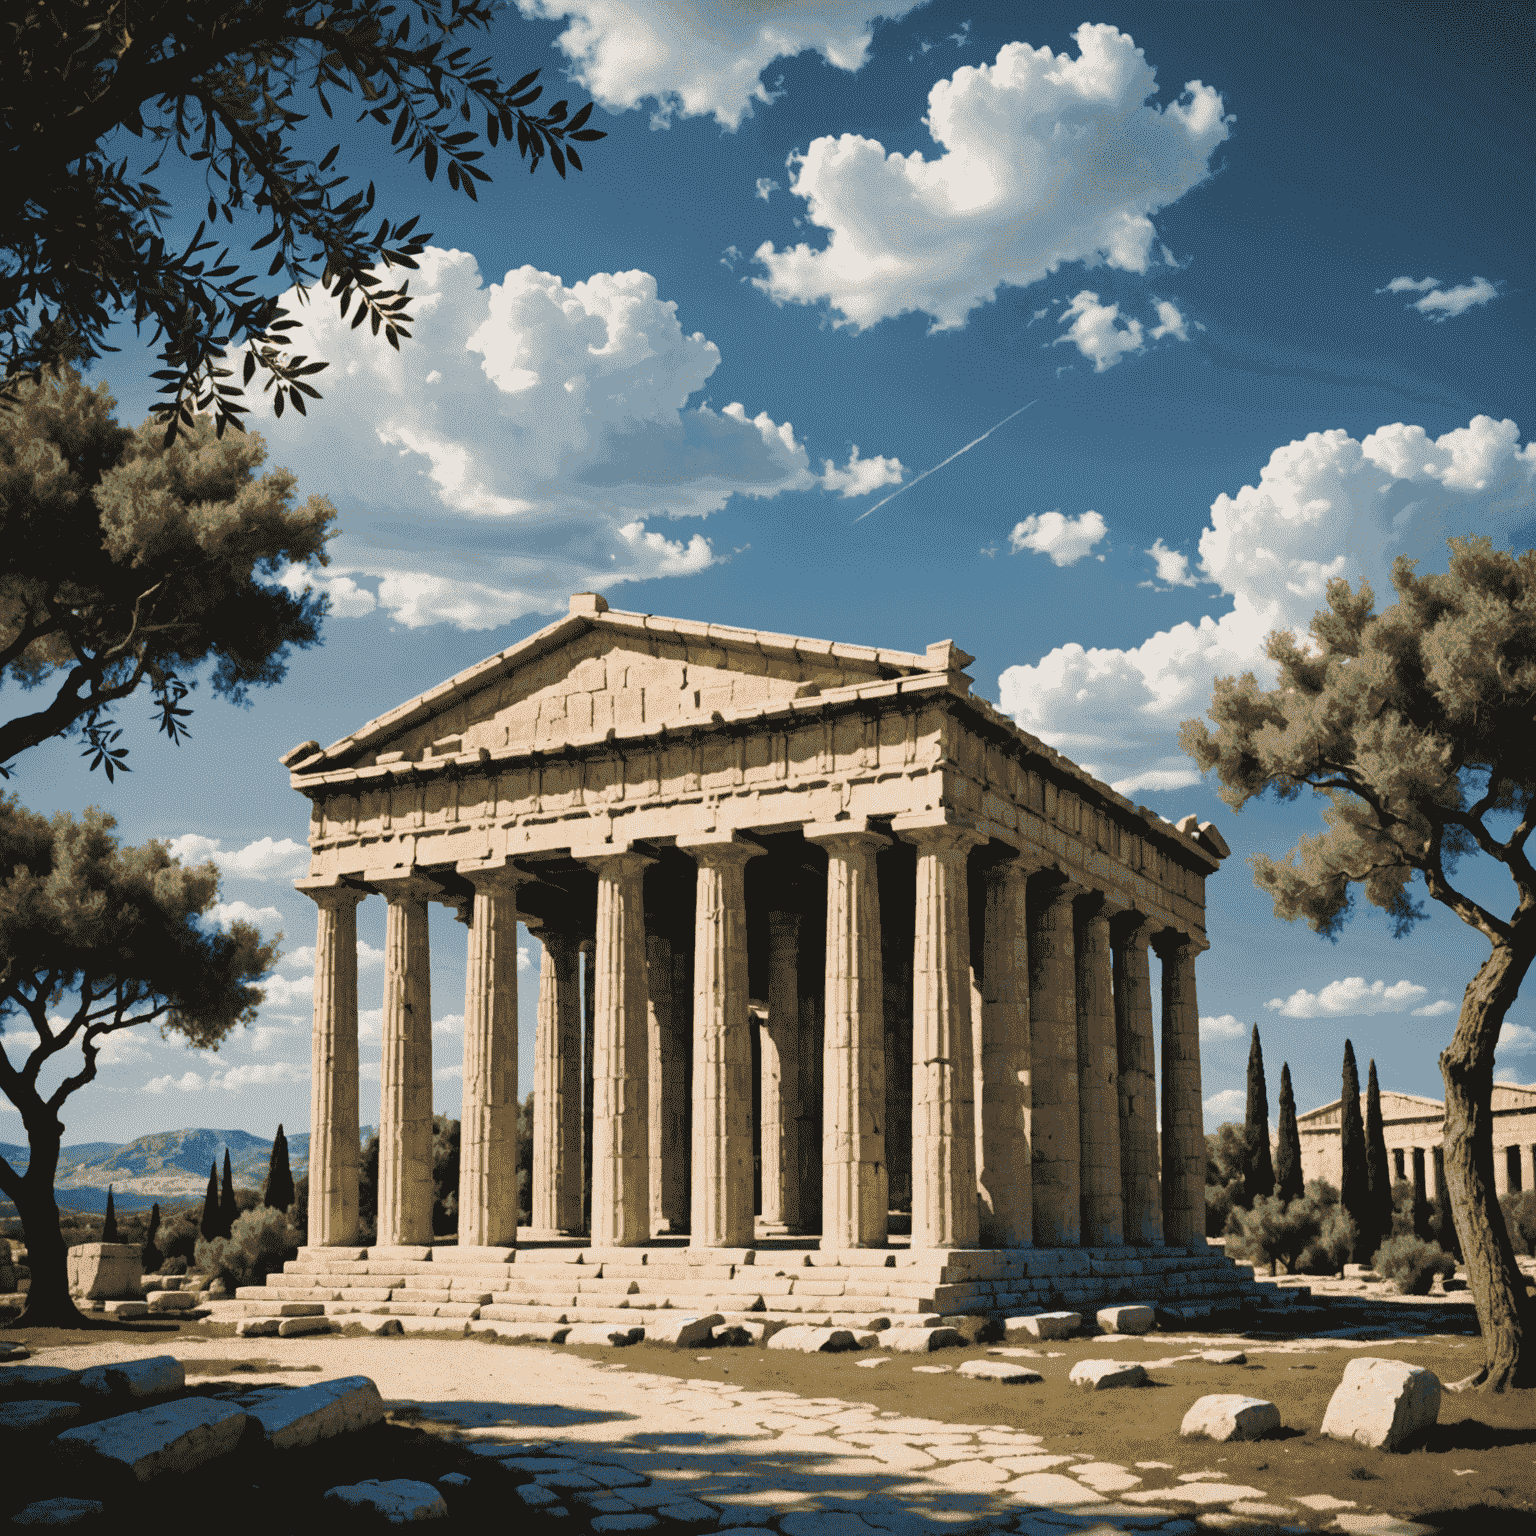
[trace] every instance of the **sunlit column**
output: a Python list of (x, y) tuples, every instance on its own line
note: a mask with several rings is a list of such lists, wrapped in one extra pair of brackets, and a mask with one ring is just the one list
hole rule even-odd
[(540, 1232), (578, 1232), (582, 1225), (582, 1142), (581, 1017), (578, 974), (579, 952), (575, 934), (546, 924), (536, 934), (542, 945), (534, 1067), (535, 1090), (531, 1225)]
[(1195, 965), (1200, 946), (1188, 936), (1168, 932), (1157, 946), (1163, 962), (1162, 1003), (1162, 1175), (1165, 1241), (1172, 1246), (1205, 1247), (1204, 1200), (1205, 1151)]
[(1125, 1242), (1142, 1246), (1163, 1243), (1155, 1064), (1154, 1016), (1148, 951), (1150, 927), (1140, 914), (1130, 913), (1114, 922), (1114, 992), (1118, 1071), (1118, 1090), (1123, 1230)]
[(1029, 866), (1016, 856), (991, 867), (986, 875), (981, 1022), (980, 1162), (977, 1175), (980, 1195), (980, 1242), (987, 1247), (1025, 1247), (1033, 1242), (1031, 1149), (1032, 1143), (1031, 1033), (1029, 1006), (1026, 891)]

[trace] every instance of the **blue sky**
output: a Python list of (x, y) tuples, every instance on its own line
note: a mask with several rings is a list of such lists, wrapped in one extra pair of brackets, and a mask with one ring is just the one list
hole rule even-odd
[[(292, 891), (308, 814), (275, 758), (303, 738), (332, 739), (563, 613), (571, 590), (602, 589), (613, 606), (915, 650), (949, 636), (976, 655), (977, 690), (1141, 804), (1216, 821), (1235, 853), (1207, 888), (1212, 949), (1199, 968), (1208, 1123), (1240, 1114), (1247, 1025), (1260, 1023), (1273, 1097), (1286, 1059), (1303, 1109), (1336, 1096), (1344, 1035), (1392, 1087), (1439, 1097), (1438, 1056), (1483, 943), (1440, 914), (1402, 942), (1367, 908), (1335, 946), (1276, 920), (1250, 881), (1245, 855), (1283, 852), (1317, 823), (1310, 801), (1231, 814), (1176, 750), (1177, 723), (1204, 710), (1213, 677), (1258, 665), (1267, 629), (1306, 624), (1331, 573), (1377, 581), (1400, 550), (1443, 568), (1445, 534), (1480, 531), (1519, 549), (1534, 543), (1530, 109), (1516, 76), (1533, 28), (1520, 7), (1391, 6), (1147, 4), (1106, 7), (918, 5), (887, 19), (862, 3), (739, 7), (716, 0), (520, 0), (489, 40), (504, 79), (542, 65), (548, 94), (598, 100), (584, 175), (530, 177), (503, 154), (478, 205), (425, 182), (361, 128), (344, 144), (397, 218), (420, 210), (435, 247), (416, 279), (416, 338), (397, 356), (312, 296), (301, 347), (331, 359), (308, 418), (253, 413), (272, 457), (341, 510), (324, 647), (294, 658), (286, 683), (240, 711), (198, 693), (192, 741), (175, 750), (153, 736), (147, 700), (123, 709), (134, 772), (109, 787), (65, 745), (29, 753), (14, 787), (33, 808), (109, 806), (127, 839), (180, 838), (186, 853), (223, 859), (226, 899), (286, 933), (288, 954), (258, 1025), (208, 1057), (148, 1038), (116, 1045), (100, 1082), (71, 1100), (66, 1141), (116, 1139), (188, 1125), (305, 1128), (308, 1116), (308, 956), (314, 908)], [(438, 1108), (458, 1108), (464, 934), (433, 909)], [(149, 409), (149, 352), (129, 333), (100, 369), (130, 422)], [(362, 907), (364, 1059), (376, 1061), (383, 902)], [(1536, 1079), (1534, 1009), (1522, 999), (1505, 1029), (1501, 1074)], [(160, 179), (192, 221), (207, 194), (185, 167)], [(524, 1085), (530, 1081), (533, 987), (522, 993)], [(20, 1119), (0, 1104), (0, 1139), (19, 1139)], [(971, 450), (918, 477), (1027, 405)]]

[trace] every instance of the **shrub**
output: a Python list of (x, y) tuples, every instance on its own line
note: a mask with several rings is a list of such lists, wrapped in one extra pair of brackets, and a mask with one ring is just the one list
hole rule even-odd
[(1256, 1263), (1283, 1264), (1288, 1274), (1295, 1274), (1297, 1261), (1317, 1239), (1328, 1216), (1328, 1209), (1305, 1197), (1287, 1202), (1275, 1195), (1257, 1197), (1250, 1210), (1234, 1209), (1232, 1217), (1235, 1232), (1226, 1245), (1227, 1253)]
[(187, 1273), (189, 1268), (188, 1259), (184, 1256), (178, 1256), (164, 1259), (158, 1272), (165, 1275), (183, 1275)]
[(287, 1213), (263, 1206), (258, 1206), (236, 1218), (228, 1238), (199, 1239), (196, 1251), (196, 1265), (213, 1279), (220, 1278), (230, 1287), (262, 1284), (269, 1273), (280, 1271), (285, 1262), (295, 1257), (301, 1240)]
[[(1319, 1202), (1324, 1212), (1319, 1233), (1303, 1252), (1297, 1266), (1300, 1272), (1310, 1274), (1342, 1275), (1344, 1264), (1350, 1261), (1356, 1241), (1356, 1227), (1341, 1203), (1336, 1202), (1325, 1204)], [(1310, 1192), (1313, 1184), (1323, 1181), (1310, 1181), (1308, 1187)]]
[(1506, 1195), (1500, 1202), (1511, 1239), (1517, 1250), (1536, 1257), (1536, 1191), (1529, 1190)]
[(1374, 1258), (1374, 1267), (1384, 1278), (1394, 1280), (1402, 1293), (1412, 1295), (1427, 1295), (1436, 1272), (1449, 1277), (1455, 1273), (1456, 1260), (1436, 1244), (1428, 1243), (1409, 1234), (1388, 1239), (1377, 1251)]
[(197, 1214), (182, 1211), (161, 1224), (155, 1243), (165, 1259), (192, 1260), (200, 1236)]

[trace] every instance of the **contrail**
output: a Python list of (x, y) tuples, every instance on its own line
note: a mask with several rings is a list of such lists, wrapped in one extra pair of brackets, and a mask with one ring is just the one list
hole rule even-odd
[(855, 523), (869, 516), (895, 498), (984, 441), (998, 429), (1038, 402), (1038, 397), (1014, 412), (938, 464), (927, 470), (880, 501), (854, 519)]

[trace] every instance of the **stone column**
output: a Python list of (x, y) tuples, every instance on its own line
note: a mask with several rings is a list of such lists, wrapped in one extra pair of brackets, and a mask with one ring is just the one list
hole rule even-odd
[(1424, 1148), (1414, 1147), (1411, 1150), (1411, 1176), (1414, 1187), (1416, 1203), (1427, 1207), (1428, 1197), (1426, 1174), (1426, 1160)]
[(359, 1107), (356, 907), (367, 893), (354, 887), (335, 885), (315, 886), (303, 881), (298, 887), (318, 905), (313, 998), (311, 1122), (307, 1243), (311, 1246), (347, 1246), (357, 1241), (360, 1120)]
[(981, 1024), (980, 1162), (977, 1174), (980, 1197), (980, 1242), (987, 1247), (1030, 1247), (1033, 1240), (1031, 1157), (1032, 1135), (1031, 1034), (1029, 1006), (1026, 890), (1028, 866), (1015, 856), (991, 868), (986, 874)]
[(595, 942), (588, 938), (580, 945), (582, 978), (581, 998), (582, 1018), (582, 1169), (581, 1180), (582, 1202), (581, 1230), (590, 1234), (593, 1163), (594, 1066), (595, 1044)]
[(531, 1220), (533, 1228), (542, 1232), (578, 1232), (582, 1226), (582, 1144), (581, 1017), (578, 975), (578, 945), (574, 934), (546, 925), (538, 934), (542, 948), (535, 1047), (535, 1098)]
[(744, 880), (744, 864), (763, 851), (758, 845), (736, 841), (732, 833), (678, 838), (677, 847), (693, 856), (698, 866), (695, 910), (692, 1155), (690, 1246), (698, 1248), (745, 1248), (753, 1241), (753, 1137), (751, 1121), (751, 1059)]
[(1080, 1111), (1078, 1076), (1076, 980), (1073, 903), (1082, 888), (1051, 875), (1043, 875), (1032, 885), (1029, 915), (1029, 954), (1033, 1122), (1032, 1162), (1034, 1243), (1043, 1247), (1076, 1247), (1081, 1240)]
[(417, 877), (402, 877), (372, 882), (388, 898), (382, 1040), (377, 1239), (380, 1246), (424, 1245), (432, 1242), (432, 1059), (428, 902), (439, 892), (435, 882)]
[(1441, 1200), (1446, 1199), (1446, 1190), (1444, 1164), (1444, 1151), (1443, 1144), (1437, 1144), (1432, 1148), (1431, 1165), (1433, 1184), (1430, 1194), (1432, 1199)]
[(517, 1161), (518, 1064), (517, 928), (516, 887), (525, 877), (509, 867), (484, 870), (460, 867), (474, 887), (467, 955), (458, 1229), (460, 1247), (508, 1247), (516, 1245), (518, 1216)]
[(649, 1044), (643, 881), (644, 870), (653, 860), (628, 849), (586, 861), (598, 872), (595, 959), (591, 1214), (590, 1237), (594, 1248), (642, 1245), (650, 1236), (648, 1070)]
[(1204, 1204), (1205, 1151), (1195, 967), (1199, 946), (1187, 935), (1165, 934), (1157, 949), (1163, 961), (1162, 996), (1162, 1174), (1165, 1240), (1170, 1246), (1205, 1247)]
[(1118, 1072), (1118, 1096), (1123, 1234), (1127, 1244), (1160, 1245), (1163, 1241), (1155, 1067), (1154, 1020), (1148, 953), (1150, 927), (1139, 913), (1127, 913), (1114, 924), (1114, 993)]
[(1118, 1246), (1123, 1242), (1115, 1004), (1112, 989), (1113, 970), (1109, 907), (1103, 895), (1094, 893), (1077, 902), (1078, 924), (1074, 932), (1076, 982), (1082, 1244), (1089, 1247)]
[(833, 1250), (884, 1246), (887, 1235), (888, 1183), (885, 1161), (885, 1123), (884, 1000), (876, 853), (890, 841), (861, 822), (806, 825), (804, 836), (827, 852), (823, 1067), (821, 1248)]
[(914, 984), (912, 1215), (912, 1250), (974, 1248), (979, 1241), (979, 1201), (977, 1193), (967, 865), (970, 850), (985, 840), (977, 831), (950, 824), (924, 824), (921, 818), (897, 817), (892, 828), (917, 846)]
[(765, 1226), (792, 1232), (800, 1230), (800, 1014), (798, 988), (800, 913), (792, 911), (769, 911), (768, 1019), (760, 1034), (762, 1056), (761, 1081), (761, 1218)]
[(646, 938), (649, 1057), (648, 1085), (650, 1222), (652, 1234), (684, 1231), (687, 1224), (686, 1062), (686, 1015), (680, 1020), (675, 1004), (675, 962), (673, 942), (664, 935), (648, 933)]
[(1509, 1173), (1508, 1147), (1494, 1145), (1494, 1172), (1495, 1194), (1500, 1198), (1511, 1192)]

